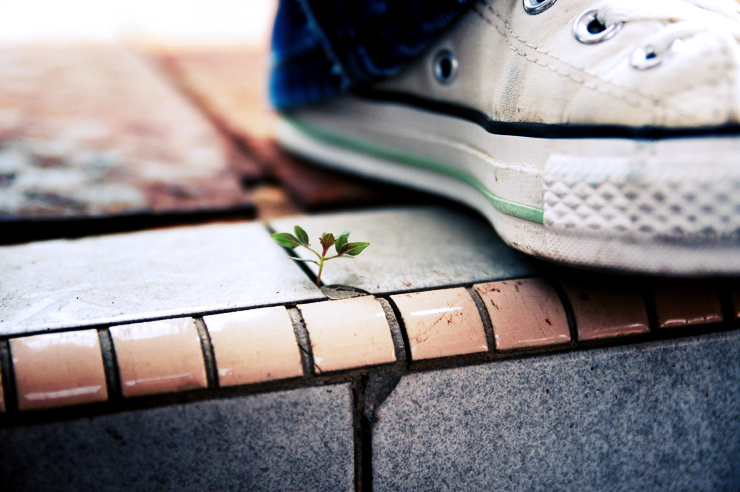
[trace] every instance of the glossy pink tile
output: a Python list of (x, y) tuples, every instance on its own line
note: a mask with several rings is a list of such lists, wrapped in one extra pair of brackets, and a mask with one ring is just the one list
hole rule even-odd
[(204, 318), (214, 351), (220, 386), (229, 386), (247, 384), (303, 376), (302, 363), (291, 320), (285, 308), (281, 306), (206, 316)]
[(348, 299), (297, 305), (305, 321), (310, 338), (315, 366), (318, 372), (326, 372), (394, 362), (396, 359), (394, 346), (389, 326), (383, 308), (378, 300), (371, 296), (365, 296)]
[(541, 277), (480, 284), (474, 287), (484, 303), (492, 323), (496, 348), (502, 351), (523, 348), (531, 348), (568, 343), (571, 339), (566, 315), (558, 294), (550, 283)]
[(205, 367), (198, 333), (193, 318), (179, 318), (150, 322), (115, 326), (110, 329), (120, 374), (122, 394), (127, 397), (182, 391), (207, 387)]
[(573, 307), (579, 340), (591, 340), (638, 334), (649, 332), (647, 313), (642, 297), (636, 289), (609, 284), (606, 278), (603, 283), (561, 282)]
[(47, 409), (64, 406), (106, 401), (108, 397), (102, 356), (98, 332), (92, 329), (70, 332), (44, 334), (10, 340), (10, 348), (17, 389), (19, 410)]
[(406, 294), (392, 295), (391, 300), (397, 306), (403, 320), (409, 340), (412, 360), (418, 360), (485, 352), (488, 348), (483, 324), (475, 302), (464, 288), (446, 289)]
[(662, 283), (652, 289), (658, 320), (658, 327), (663, 328), (668, 328), (721, 322), (723, 320), (721, 302), (717, 291), (708, 287), (693, 285), (687, 282), (675, 282), (668, 283)]

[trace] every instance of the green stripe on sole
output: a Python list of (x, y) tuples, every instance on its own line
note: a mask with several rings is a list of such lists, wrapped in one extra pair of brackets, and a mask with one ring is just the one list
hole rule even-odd
[(542, 225), (544, 211), (538, 208), (504, 199), (493, 194), (474, 176), (464, 171), (452, 167), (441, 162), (347, 137), (342, 135), (316, 128), (287, 116), (283, 115), (284, 119), (300, 132), (336, 146), (355, 151), (393, 162), (437, 172), (463, 182), (473, 187), (485, 196), (497, 210), (505, 214)]

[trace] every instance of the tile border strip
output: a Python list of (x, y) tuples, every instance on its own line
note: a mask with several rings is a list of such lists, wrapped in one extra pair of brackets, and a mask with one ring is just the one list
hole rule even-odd
[[(463, 286), (473, 299), (481, 317), (489, 347), (487, 352), (414, 361), (409, 358), (410, 350), (405, 326), (397, 306), (390, 301), (391, 295), (373, 296), (383, 307), (396, 355), (394, 362), (348, 368), (325, 374), (315, 370), (310, 336), (300, 311), (293, 303), (284, 305), (291, 320), (297, 345), (301, 356), (302, 376), (291, 378), (258, 382), (221, 389), (218, 381), (217, 362), (210, 336), (202, 315), (190, 316), (196, 325), (201, 342), (200, 346), (206, 370), (207, 388), (127, 398), (122, 396), (120, 375), (115, 350), (109, 329), (116, 325), (98, 328), (108, 396), (107, 401), (70, 407), (23, 411), (18, 408), (17, 390), (9, 340), (36, 335), (13, 336), (0, 339), (0, 385), (2, 383), (4, 412), (0, 412), (0, 426), (12, 425), (20, 415), (25, 421), (46, 414), (41, 420), (55, 420), (53, 413), (67, 414), (71, 412), (94, 413), (109, 413), (124, 409), (163, 405), (174, 401), (207, 399), (239, 393), (256, 393), (308, 386), (328, 384), (343, 381), (357, 381), (371, 373), (402, 373), (438, 369), (482, 363), (519, 357), (540, 356), (550, 353), (576, 350), (608, 345), (638, 343), (648, 341), (697, 335), (708, 332), (738, 329), (738, 320), (734, 318), (717, 323), (692, 325), (669, 330), (659, 328), (656, 323), (655, 308), (650, 287), (640, 287), (649, 321), (649, 332), (591, 340), (580, 340), (570, 299), (558, 280), (547, 276), (542, 276), (552, 284), (564, 309), (571, 333), (570, 343), (502, 351), (495, 347), (495, 331), (483, 301), (475, 287), (478, 283)], [(736, 312), (730, 297), (731, 288), (726, 285), (718, 289), (724, 312)], [(449, 290), (445, 287), (417, 291), (422, 292)], [(90, 330), (89, 326), (65, 331)], [(309, 304), (336, 301), (316, 300)], [(251, 311), (260, 307), (238, 311)]]

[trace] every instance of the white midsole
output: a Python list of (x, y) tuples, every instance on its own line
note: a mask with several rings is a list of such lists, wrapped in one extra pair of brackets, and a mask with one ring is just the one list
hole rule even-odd
[(294, 113), (291, 118), (322, 131), (444, 163), (472, 175), (495, 196), (544, 211), (544, 225), (501, 214), (485, 196), (465, 182), (426, 169), (392, 161), (322, 140), (283, 120), (278, 128), (278, 138), (287, 148), (327, 165), (429, 191), (459, 200), (484, 213), (505, 241), (524, 251), (548, 259), (594, 267), (668, 274), (730, 274), (740, 272), (740, 252), (737, 234), (740, 224), (740, 181), (740, 139), (720, 137), (650, 141), (623, 139), (552, 139), (490, 134), (473, 122), (397, 104), (370, 102), (347, 96), (318, 107)]

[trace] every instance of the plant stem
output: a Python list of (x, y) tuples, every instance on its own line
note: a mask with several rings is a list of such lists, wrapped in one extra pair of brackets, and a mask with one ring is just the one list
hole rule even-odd
[(324, 264), (324, 258), (322, 257), (320, 262), (319, 264), (319, 268), (317, 278), (317, 287), (320, 287), (320, 281), (323, 268)]

